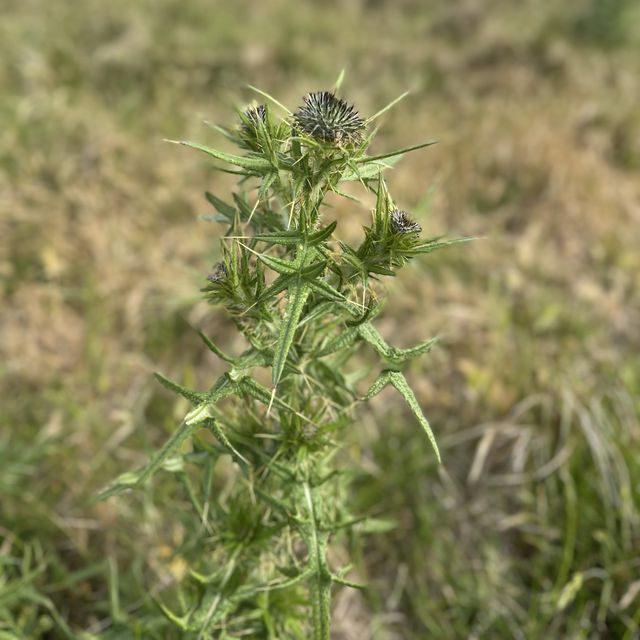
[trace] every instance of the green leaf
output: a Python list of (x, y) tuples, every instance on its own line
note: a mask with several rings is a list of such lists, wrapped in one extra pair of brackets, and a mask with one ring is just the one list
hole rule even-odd
[(325, 240), (331, 236), (335, 230), (337, 226), (337, 221), (334, 221), (325, 227), (314, 233), (309, 236), (307, 240), (310, 245), (315, 245)]
[(172, 435), (160, 450), (154, 455), (149, 463), (141, 469), (135, 472), (130, 472), (120, 475), (112, 486), (101, 492), (96, 496), (96, 500), (104, 500), (134, 487), (138, 486), (160, 469), (166, 459), (174, 453), (187, 438), (200, 428), (200, 424), (187, 424), (186, 419)]
[(386, 359), (395, 364), (400, 364), (414, 358), (429, 352), (438, 341), (437, 337), (424, 341), (413, 347), (402, 349), (390, 347)]
[(204, 334), (201, 330), (198, 330), (198, 334), (209, 349), (222, 360), (228, 363), (233, 363), (234, 359), (229, 357), (223, 352), (211, 341), (209, 337)]
[(304, 237), (300, 231), (281, 231), (279, 232), (254, 234), (252, 238), (259, 241), (267, 242), (273, 244), (280, 244), (286, 246), (295, 246), (300, 244), (304, 241)]
[(214, 435), (223, 448), (227, 451), (238, 464), (242, 464), (249, 465), (248, 460), (241, 455), (232, 445), (216, 420), (212, 417), (209, 417), (204, 420), (202, 424), (208, 428)]
[(171, 391), (180, 395), (187, 399), (194, 404), (198, 404), (205, 401), (207, 398), (207, 394), (190, 390), (170, 380), (161, 374), (157, 372), (154, 374), (157, 379), (163, 386)]
[(389, 110), (408, 95), (410, 92), (405, 92), (402, 94), (380, 110), (372, 116), (366, 119), (365, 125), (368, 125)]
[(210, 192), (205, 192), (205, 196), (208, 202), (220, 213), (227, 219), (232, 222), (234, 218), (236, 213), (236, 209), (232, 206), (226, 203)]
[(354, 343), (358, 336), (358, 328), (354, 327), (346, 330), (342, 330), (339, 334), (327, 342), (317, 354), (317, 357), (323, 357), (350, 347)]
[(291, 347), (298, 324), (305, 304), (311, 290), (310, 285), (299, 276), (297, 283), (290, 287), (289, 292), (289, 299), (285, 313), (284, 319), (281, 325), (277, 344), (275, 350), (272, 368), (272, 382), (274, 386), (277, 386), (284, 369), (288, 353)]
[(344, 295), (338, 291), (333, 287), (323, 280), (306, 280), (308, 284), (315, 293), (335, 302), (343, 302), (347, 301)]
[(292, 112), (276, 99), (269, 94), (262, 90), (252, 85), (248, 85), (246, 86), (260, 95), (266, 98), (275, 104), (283, 110), (289, 115), (292, 115)]
[(438, 462), (441, 463), (441, 458), (434, 434), (415, 397), (404, 376), (401, 372), (393, 370), (385, 370), (376, 379), (363, 399), (368, 400), (379, 393), (388, 383), (394, 386), (401, 394), (425, 431), (435, 452)]
[(359, 165), (351, 164), (347, 167), (340, 178), (341, 182), (364, 180), (371, 180), (377, 178), (381, 172), (388, 168), (392, 168), (401, 158), (402, 154), (395, 156), (391, 156), (384, 162), (372, 161), (365, 156), (365, 162)]
[(389, 352), (390, 347), (375, 328), (370, 323), (366, 322), (358, 326), (358, 332), (362, 339), (372, 346), (382, 357), (386, 358)]
[(258, 254), (258, 258), (265, 264), (275, 272), (285, 275), (291, 275), (299, 273), (299, 265), (294, 261), (285, 260), (262, 254)]
[(360, 325), (358, 328), (360, 336), (369, 344), (386, 360), (394, 364), (400, 364), (428, 352), (436, 343), (438, 339), (436, 338), (424, 341), (413, 347), (402, 349), (391, 347), (382, 337), (376, 328), (368, 322)]
[(268, 389), (249, 376), (245, 376), (239, 383), (242, 391), (266, 405), (273, 403), (273, 405), (281, 409), (297, 413), (291, 406), (272, 394)]
[(359, 164), (363, 164), (392, 158), (401, 157), (410, 152), (431, 146), (437, 143), (437, 141), (430, 141), (416, 145), (415, 145), (391, 152), (390, 152), (376, 156), (366, 156), (356, 161)]
[(461, 237), (449, 240), (443, 240), (435, 239), (412, 248), (411, 251), (412, 254), (427, 254), (445, 247), (451, 246), (456, 244), (468, 242), (477, 239), (476, 237)]
[(256, 300), (255, 304), (261, 304), (274, 297), (289, 287), (290, 282), (297, 277), (297, 273), (292, 274), (278, 276), (274, 282), (262, 292)]
[(203, 152), (215, 158), (250, 171), (256, 171), (261, 172), (273, 170), (273, 167), (269, 161), (263, 158), (255, 157), (238, 156), (230, 154), (190, 141), (186, 141), (166, 140), (169, 142), (189, 147)]

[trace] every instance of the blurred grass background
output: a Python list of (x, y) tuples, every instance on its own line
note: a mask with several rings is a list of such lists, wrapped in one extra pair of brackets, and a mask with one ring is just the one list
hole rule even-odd
[[(199, 155), (161, 143), (162, 137), (217, 141), (202, 119), (229, 124), (236, 104), (252, 99), (245, 83), (260, 86), (294, 109), (307, 91), (329, 88), (343, 67), (348, 71), (343, 94), (367, 116), (408, 88), (412, 94), (387, 115), (375, 147), (381, 151), (436, 137), (439, 145), (404, 160), (389, 178), (398, 204), (419, 216), (428, 234), (477, 235), (484, 239), (416, 262), (393, 285), (380, 329), (399, 346), (439, 333), (443, 343), (408, 373), (442, 446), (445, 464), (438, 470), (425, 437), (390, 394), (358, 422), (346, 447), (345, 464), (362, 470), (352, 496), (355, 507), (394, 519), (396, 528), (367, 537), (354, 549), (360, 574), (373, 588), (363, 593), (345, 590), (336, 595), (336, 639), (510, 638), (640, 638), (640, 251), (640, 5), (632, 0), (520, 1), (331, 0), (327, 2), (128, 0), (0, 0), (0, 638), (177, 638), (152, 601), (185, 573), (183, 501), (169, 476), (121, 499), (90, 506), (87, 499), (119, 473), (137, 467), (174, 427), (185, 407), (153, 384), (154, 369), (190, 384), (206, 384), (217, 370), (191, 327), (201, 327), (233, 351), (233, 329), (223, 315), (199, 302), (197, 293), (218, 249), (216, 226), (198, 220), (205, 188), (221, 194), (230, 186)], [(343, 233), (368, 221), (368, 211), (341, 203)]]

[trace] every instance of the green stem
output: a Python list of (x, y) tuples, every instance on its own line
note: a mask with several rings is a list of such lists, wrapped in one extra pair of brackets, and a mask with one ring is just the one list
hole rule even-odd
[(306, 481), (303, 487), (310, 518), (309, 534), (307, 543), (309, 548), (310, 559), (313, 569), (311, 590), (313, 629), (313, 640), (330, 640), (331, 620), (331, 576), (327, 566), (325, 551), (325, 534), (319, 531), (314, 502), (310, 486)]

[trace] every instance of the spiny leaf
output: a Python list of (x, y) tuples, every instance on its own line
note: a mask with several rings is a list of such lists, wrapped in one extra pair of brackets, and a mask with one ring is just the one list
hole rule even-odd
[(308, 279), (306, 281), (311, 288), (315, 293), (333, 301), (341, 303), (347, 301), (344, 295), (338, 291), (324, 280), (314, 280)]
[(278, 106), (289, 115), (292, 115), (292, 112), (276, 99), (269, 94), (262, 90), (252, 85), (247, 85), (247, 87), (266, 98)]
[(272, 369), (272, 382), (275, 388), (278, 383), (283, 372), (286, 360), (306, 301), (310, 293), (311, 289), (308, 283), (299, 276), (297, 282), (289, 290), (289, 299), (285, 313), (284, 319), (281, 325), (277, 345), (275, 349), (274, 358)]
[(207, 399), (207, 394), (190, 390), (170, 380), (161, 374), (157, 372), (153, 374), (163, 386), (171, 391), (180, 395), (187, 399), (194, 404), (199, 404)]
[(334, 221), (325, 227), (310, 235), (307, 240), (309, 244), (314, 245), (318, 244), (331, 236), (335, 230), (337, 226), (337, 221)]
[(200, 330), (198, 330), (198, 334), (209, 349), (216, 355), (224, 361), (228, 363), (233, 363), (234, 359), (229, 357), (223, 352), (211, 341), (209, 337)]
[(236, 211), (234, 207), (226, 203), (222, 200), (210, 192), (205, 192), (205, 196), (209, 203), (227, 219), (231, 222), (233, 221)]
[(375, 161), (371, 161), (369, 157), (365, 157), (365, 162), (358, 165), (351, 163), (345, 170), (340, 178), (340, 182), (371, 180), (377, 178), (380, 173), (386, 169), (391, 168), (401, 159), (402, 154), (388, 157), (385, 162)]
[(401, 372), (393, 370), (385, 370), (376, 379), (363, 399), (368, 400), (379, 393), (387, 384), (391, 384), (400, 392), (425, 431), (432, 445), (439, 463), (441, 463), (441, 458), (433, 432), (416, 399), (404, 376)]
[(162, 465), (165, 460), (177, 450), (184, 441), (200, 428), (200, 424), (188, 424), (185, 420), (172, 435), (160, 450), (154, 455), (149, 463), (144, 467), (136, 472), (131, 472), (121, 475), (112, 486), (99, 493), (95, 500), (103, 500), (139, 485), (152, 476)]
[(272, 170), (273, 168), (270, 162), (263, 158), (240, 156), (230, 154), (190, 141), (166, 140), (169, 142), (189, 147), (203, 152), (210, 156), (236, 166), (241, 167), (246, 170), (262, 172)]
[(305, 239), (301, 232), (297, 231), (279, 231), (281, 232), (267, 233), (259, 233), (252, 236), (253, 239), (273, 244), (278, 244), (286, 246), (295, 246), (301, 243)]
[(205, 426), (211, 431), (222, 446), (232, 457), (238, 464), (244, 463), (245, 465), (249, 465), (248, 460), (241, 455), (232, 445), (218, 423), (212, 416), (203, 421), (203, 426)]
[(408, 95), (410, 92), (405, 92), (384, 107), (372, 116), (371, 116), (365, 121), (365, 125), (368, 125), (389, 110)]
[(240, 382), (240, 388), (249, 395), (266, 405), (273, 403), (273, 405), (281, 409), (295, 412), (291, 406), (276, 396), (272, 397), (272, 393), (265, 387), (249, 376), (245, 376)]
[(370, 323), (366, 322), (358, 326), (358, 332), (362, 339), (372, 346), (382, 356), (386, 358), (390, 349), (389, 345), (384, 340), (378, 331)]
[(346, 349), (354, 343), (358, 335), (358, 328), (354, 327), (340, 332), (337, 336), (327, 342), (319, 352), (317, 352), (317, 357), (322, 357)]
[(412, 254), (425, 254), (430, 253), (439, 249), (457, 244), (471, 241), (478, 238), (472, 237), (461, 237), (449, 240), (442, 240), (436, 239), (412, 248), (411, 251)]
[(401, 349), (393, 347), (390, 347), (386, 359), (395, 364), (400, 364), (414, 358), (429, 352), (438, 341), (437, 337), (424, 341), (413, 347)]
[[(303, 581), (312, 576), (313, 572), (312, 568), (308, 568), (302, 571), (296, 570), (295, 575), (286, 580), (270, 583), (256, 589), (259, 591), (271, 591), (289, 587)], [(284, 574), (285, 569), (278, 569)]]
[(294, 261), (285, 260), (262, 254), (258, 254), (258, 258), (274, 271), (278, 273), (288, 275), (297, 274), (299, 271), (299, 265)]
[(400, 157), (410, 152), (434, 145), (438, 141), (431, 141), (408, 147), (376, 156), (366, 156), (356, 161), (359, 164), (363, 164), (383, 160), (387, 160), (391, 158)]

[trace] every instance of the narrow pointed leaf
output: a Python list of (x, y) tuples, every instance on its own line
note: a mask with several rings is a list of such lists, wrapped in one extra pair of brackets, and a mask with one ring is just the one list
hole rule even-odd
[(335, 302), (343, 302), (347, 301), (344, 295), (323, 280), (308, 280), (307, 283), (315, 293)]
[(283, 372), (288, 353), (291, 347), (300, 318), (306, 301), (309, 295), (311, 290), (308, 284), (299, 277), (298, 282), (289, 289), (289, 299), (285, 313), (284, 319), (281, 325), (277, 344), (275, 349), (274, 358), (272, 369), (272, 382), (274, 386), (277, 386)]
[(210, 417), (204, 420), (202, 424), (208, 428), (214, 435), (223, 448), (225, 449), (238, 464), (242, 464), (249, 465), (248, 460), (241, 455), (233, 446), (230, 442), (217, 421), (214, 418)]
[(366, 322), (358, 326), (359, 335), (378, 352), (378, 354), (386, 358), (390, 350), (390, 347), (382, 337), (380, 333), (370, 323)]
[(173, 434), (160, 450), (154, 455), (149, 463), (139, 471), (122, 474), (111, 487), (98, 494), (96, 500), (103, 500), (139, 485), (152, 476), (162, 465), (164, 461), (176, 451), (184, 441), (200, 428), (200, 424), (188, 424), (185, 420)]
[(246, 170), (255, 171), (263, 171), (272, 170), (273, 168), (270, 162), (263, 158), (238, 156), (230, 154), (190, 141), (183, 141), (167, 140), (170, 142), (183, 145), (203, 152), (210, 156), (233, 165), (238, 166)]
[(375, 120), (385, 113), (402, 100), (409, 94), (409, 92), (405, 92), (402, 94), (380, 110), (372, 116), (367, 119), (365, 123), (367, 125)]
[(438, 462), (441, 463), (441, 458), (434, 434), (415, 397), (404, 376), (401, 372), (392, 370), (384, 370), (374, 382), (362, 400), (368, 400), (379, 393), (388, 383), (394, 386), (401, 394), (425, 431), (430, 441), (436, 455)]
[(431, 146), (437, 143), (437, 141), (430, 141), (416, 145), (415, 145), (391, 152), (390, 152), (376, 156), (366, 156), (357, 161), (359, 164), (363, 164), (383, 160), (387, 160), (391, 158), (400, 157), (410, 152)]
[(322, 357), (345, 349), (352, 345), (356, 340), (358, 336), (358, 328), (354, 327), (343, 331), (326, 343), (322, 349), (317, 354), (318, 357)]
[(400, 364), (407, 361), (429, 352), (438, 341), (437, 337), (424, 341), (413, 347), (402, 349), (391, 347), (390, 346), (386, 359), (395, 364)]
[(228, 363), (233, 363), (234, 359), (229, 357), (214, 344), (209, 337), (200, 330), (198, 330), (198, 334), (209, 349), (211, 351), (221, 359)]
[(286, 246), (295, 246), (303, 242), (304, 238), (302, 234), (298, 231), (280, 231), (282, 232), (266, 233), (259, 233), (252, 236), (253, 239), (273, 244), (280, 244)]
[(264, 264), (276, 272), (285, 275), (297, 274), (299, 270), (299, 266), (295, 262), (281, 259), (266, 255), (259, 254), (258, 257)]
[(425, 243), (411, 249), (411, 253), (416, 254), (425, 254), (430, 253), (439, 249), (457, 244), (468, 242), (478, 238), (472, 237), (462, 237), (449, 240), (435, 241)]
[(205, 192), (205, 196), (208, 202), (220, 213), (228, 220), (233, 221), (236, 211), (234, 207), (226, 203), (222, 200), (210, 192)]
[(161, 374), (157, 372), (154, 374), (158, 381), (166, 388), (173, 392), (178, 394), (187, 399), (194, 404), (199, 404), (207, 399), (207, 394), (190, 390), (170, 380)]
[(272, 401), (272, 393), (265, 387), (249, 376), (245, 376), (242, 380), (240, 384), (241, 389), (249, 395), (266, 405), (268, 405), (273, 401), (273, 405), (281, 409), (291, 411), (295, 413), (295, 410), (288, 404), (276, 396), (274, 396)]
[(308, 243), (312, 245), (318, 244), (331, 236), (335, 230), (337, 226), (337, 221), (334, 221), (325, 227), (316, 232), (312, 234), (308, 237)]
[(279, 107), (289, 115), (292, 115), (292, 112), (276, 99), (269, 94), (262, 90), (252, 85), (247, 85), (250, 89), (261, 95), (269, 100), (275, 104)]

